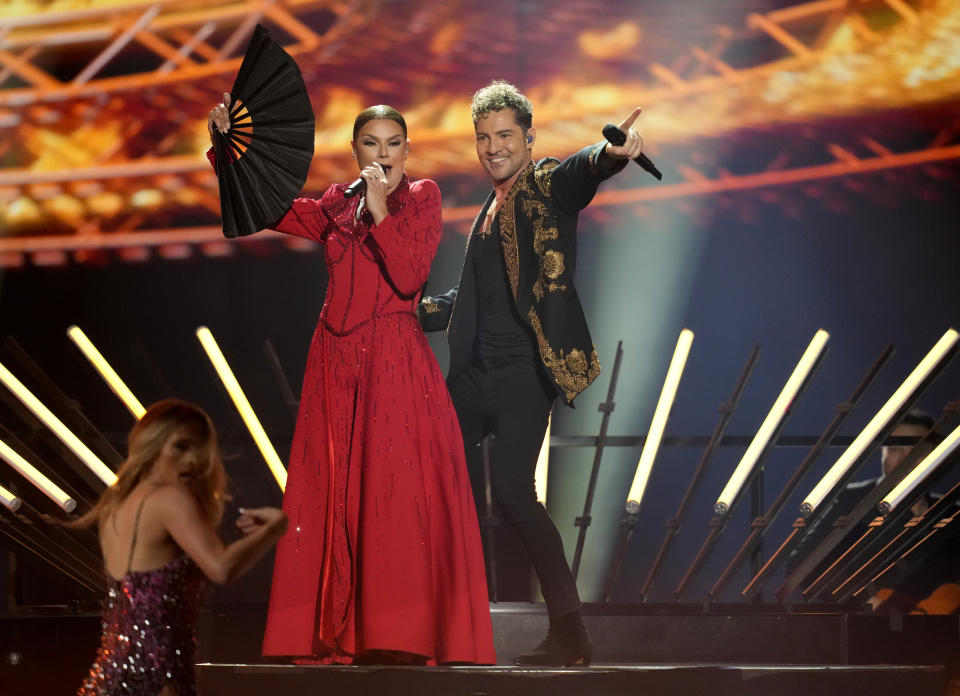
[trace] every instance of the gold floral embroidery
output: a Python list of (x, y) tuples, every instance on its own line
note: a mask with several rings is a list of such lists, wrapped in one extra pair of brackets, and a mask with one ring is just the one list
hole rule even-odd
[(555, 220), (548, 207), (537, 198), (523, 200), (522, 206), (524, 215), (533, 222), (534, 234), (534, 251), (539, 256), (543, 255), (545, 243), (558, 238), (559, 232)]
[(586, 373), (588, 366), (585, 356), (581, 350), (574, 348), (565, 358), (566, 367), (571, 372), (579, 374)]
[(518, 244), (516, 230), (516, 221), (515, 204), (518, 194), (521, 190), (529, 192), (528, 174), (534, 165), (531, 161), (503, 200), (498, 217), (500, 240), (506, 270), (514, 299), (518, 298), (519, 272), (519, 263)]
[[(545, 225), (542, 223), (543, 217), (535, 218), (534, 231), (534, 249), (538, 256), (542, 256), (547, 242), (558, 239), (559, 235), (558, 229), (556, 225)], [(554, 222), (551, 218), (550, 222)]]
[(552, 158), (542, 162), (535, 170), (534, 177), (536, 184), (545, 197), (551, 197), (551, 179), (550, 172), (561, 162)]
[(592, 347), (592, 353), (589, 361), (586, 360), (585, 355), (581, 350), (574, 348), (566, 356), (561, 348), (558, 356), (544, 336), (541, 322), (533, 306), (528, 310), (528, 318), (537, 337), (539, 350), (545, 367), (551, 371), (557, 384), (561, 389), (567, 403), (572, 402), (574, 398), (588, 387), (600, 372), (600, 366), (595, 346)]
[(601, 173), (597, 163), (600, 157), (603, 153), (606, 147), (607, 141), (603, 141), (595, 145), (588, 158), (589, 168), (592, 174), (597, 175), (601, 175)]
[(564, 258), (562, 253), (552, 250), (548, 250), (543, 255), (543, 264), (544, 274), (552, 280), (556, 280), (565, 270)]
[(561, 292), (566, 291), (568, 285), (555, 282), (565, 270), (565, 261), (562, 253), (551, 249), (547, 249), (547, 243), (559, 238), (559, 230), (554, 216), (548, 207), (538, 199), (533, 198), (522, 201), (522, 212), (531, 222), (533, 229), (533, 243), (534, 251), (538, 258), (538, 274), (532, 289), (534, 295), (537, 301), (541, 300), (546, 292)]
[(431, 314), (440, 312), (440, 307), (436, 302), (431, 299), (426, 299), (421, 302), (424, 313)]

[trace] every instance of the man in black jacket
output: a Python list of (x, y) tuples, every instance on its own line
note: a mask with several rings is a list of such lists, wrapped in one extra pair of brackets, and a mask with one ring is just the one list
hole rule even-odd
[(545, 640), (531, 652), (517, 657), (516, 664), (535, 665), (589, 664), (593, 647), (580, 615), (580, 598), (564, 553), (560, 535), (534, 493), (534, 470), (552, 406), (558, 396), (568, 405), (599, 375), (600, 367), (574, 284), (578, 214), (592, 199), (600, 182), (616, 173), (641, 152), (642, 140), (631, 126), (641, 111), (638, 107), (619, 125), (627, 140), (619, 147), (605, 141), (588, 147), (561, 161), (549, 157), (534, 163), (531, 152), (536, 138), (530, 102), (513, 85), (498, 80), (474, 94), (472, 109), (478, 157), (494, 186), (473, 225), (458, 289), (422, 301), (418, 311), (426, 331), (446, 328), (450, 347), (450, 367), (447, 380), (460, 423), (471, 471), (483, 470), (476, 444), (491, 431), (497, 436), (491, 466), (492, 486), (502, 515), (517, 532), (530, 557), (541, 584), (550, 620), (550, 629)]

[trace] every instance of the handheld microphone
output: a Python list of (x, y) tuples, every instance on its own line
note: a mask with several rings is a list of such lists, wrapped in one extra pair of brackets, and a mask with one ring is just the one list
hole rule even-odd
[[(602, 134), (611, 144), (616, 146), (623, 145), (626, 140), (626, 136), (616, 125), (607, 123), (602, 130)], [(641, 153), (634, 160), (639, 166), (659, 180), (662, 180), (662, 174), (653, 163), (645, 154)]]
[(344, 191), (344, 198), (351, 198), (366, 189), (366, 181), (361, 177), (350, 184)]

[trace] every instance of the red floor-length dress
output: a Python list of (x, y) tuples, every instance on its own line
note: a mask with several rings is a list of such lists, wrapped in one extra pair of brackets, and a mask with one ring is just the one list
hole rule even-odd
[(324, 243), (329, 280), (325, 303), (309, 350), (283, 505), (291, 523), (277, 550), (263, 652), (266, 656), (312, 656), (328, 662), (347, 662), (372, 649), (420, 654), (436, 662), (495, 663), (481, 543), (457, 418), (438, 365), (413, 311), (438, 243), (441, 229), (439, 191), (434, 181), (404, 179), (388, 199), (389, 216), (375, 226), (368, 211), (356, 218), (360, 198), (344, 199), (344, 185), (334, 185), (318, 200), (299, 198), (275, 229)]

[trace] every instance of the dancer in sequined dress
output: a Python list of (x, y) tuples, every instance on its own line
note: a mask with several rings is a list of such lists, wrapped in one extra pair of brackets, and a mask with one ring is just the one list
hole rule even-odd
[(219, 456), (215, 432), (207, 415), (193, 404), (171, 399), (154, 404), (130, 431), (128, 457), (118, 472), (118, 481), (106, 491), (95, 506), (72, 526), (98, 524), (109, 592), (104, 603), (101, 648), (77, 696), (191, 696), (197, 693), (194, 671), (197, 617), (208, 579), (223, 584), (245, 572), (270, 549), (286, 528), (286, 516), (277, 508), (248, 509), (236, 520), (243, 537), (225, 546), (215, 529), (222, 515), (226, 478)]
[[(365, 186), (364, 194), (348, 198), (345, 184), (333, 184), (320, 199), (299, 198), (272, 228), (323, 243), (329, 278), (325, 301), (307, 360), (283, 506), (293, 524), (278, 546), (263, 653), (304, 662), (495, 663), (482, 551), (457, 418), (440, 371), (414, 311), (441, 235), (441, 201), (436, 183), (426, 179), (411, 181), (403, 171), (409, 147), (404, 117), (389, 106), (375, 106), (364, 111), (355, 119), (352, 146)], [(210, 112), (209, 126), (225, 132), (230, 123), (223, 103)]]

